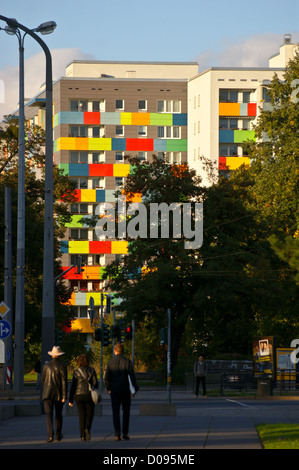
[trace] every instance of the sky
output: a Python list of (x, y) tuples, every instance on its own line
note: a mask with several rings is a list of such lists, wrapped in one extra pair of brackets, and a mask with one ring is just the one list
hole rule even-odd
[[(77, 59), (127, 61), (197, 62), (201, 71), (213, 66), (228, 66), (260, 67), (267, 66), (269, 57), (278, 52), (283, 42), (283, 34), (292, 34), (292, 42), (299, 43), (299, 0), (293, 0), (252, 0), (248, 3), (237, 0), (188, 0), (184, 1), (172, 0), (153, 0), (146, 2), (134, 0), (117, 0), (102, 2), (94, 0), (77, 1), (73, 0), (53, 0), (46, 2), (27, 0), (2, 0), (0, 7), (0, 15), (16, 19), (20, 24), (32, 29), (44, 22), (51, 20), (57, 22), (57, 27), (51, 35), (41, 36), (51, 51), (53, 64), (53, 81), (65, 75), (65, 66)], [(18, 39), (0, 30), (0, 117), (17, 109), (18, 97)], [(38, 93), (40, 86), (45, 80), (45, 63), (44, 54), (37, 42), (29, 36), (25, 37), (25, 98), (31, 98)], [(4, 28), (6, 24), (0, 20), (0, 27)]]

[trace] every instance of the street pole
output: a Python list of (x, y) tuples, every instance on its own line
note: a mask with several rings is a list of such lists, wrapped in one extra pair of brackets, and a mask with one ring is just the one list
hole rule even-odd
[(101, 311), (100, 324), (100, 328), (102, 339), (101, 337), (100, 356), (100, 391), (104, 390), (103, 389), (103, 303), (104, 295), (105, 294), (101, 293)]
[(171, 404), (171, 310), (169, 309), (167, 310), (168, 324), (168, 337), (167, 356), (167, 385), (168, 403)]
[[(54, 296), (54, 241), (53, 208), (53, 139), (52, 132), (53, 128), (52, 119), (52, 61), (51, 54), (47, 46), (34, 31), (46, 34), (52, 33), (56, 26), (55, 22), (42, 23), (38, 28), (32, 30), (19, 23), (14, 19), (0, 15), (0, 20), (5, 21), (8, 25), (5, 29), (6, 33), (17, 35), (19, 42), (19, 77), (19, 170), (18, 193), (17, 264), (16, 295), (15, 328), (15, 370), (14, 391), (22, 391), (24, 387), (24, 334), (25, 312), (25, 221), (25, 141), (24, 126), (25, 122), (24, 105), (24, 38), (27, 33), (39, 43), (45, 53), (46, 61), (46, 118), (45, 145), (46, 149), (45, 156), (45, 194), (44, 227), (43, 298), (42, 325), (42, 366), (47, 358), (47, 353), (52, 347), (54, 343), (55, 331)], [(25, 32), (22, 39), (20, 30)]]
[[(13, 317), (12, 294), (12, 228), (11, 205), (11, 188), (5, 186), (5, 250), (4, 273), (4, 301), (9, 310), (7, 314), (7, 320), (10, 324), (13, 331)], [(12, 341), (12, 337), (10, 334), (9, 337), (4, 340), (5, 348), (5, 366), (3, 372), (3, 389), (12, 389), (12, 366), (13, 360)], [(10, 370), (10, 381), (8, 384), (6, 380), (8, 369)]]

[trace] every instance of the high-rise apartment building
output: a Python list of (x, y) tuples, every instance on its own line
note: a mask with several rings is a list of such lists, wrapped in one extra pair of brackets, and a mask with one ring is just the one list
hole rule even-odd
[[(249, 160), (244, 151), (244, 141), (254, 138), (253, 126), (267, 97), (266, 86), (276, 73), (282, 78), (287, 61), (295, 54), (296, 46), (286, 37), (279, 54), (270, 59), (268, 68), (212, 68), (198, 74), (198, 63), (170, 63), (74, 61), (66, 67), (66, 75), (53, 84), (54, 161), (67, 174), (77, 182), (76, 201), (70, 207), (72, 217), (61, 245), (62, 264), (65, 269), (78, 263), (78, 256), (84, 264), (83, 271), (78, 275), (73, 268), (65, 275), (73, 289), (71, 302), (75, 309), (77, 319), (72, 326), (72, 330), (80, 330), (87, 335), (86, 341), (90, 343), (92, 331), (88, 314), (90, 297), (94, 298), (94, 303), (97, 315), (101, 304), (101, 293), (105, 292), (105, 285), (102, 279), (103, 268), (114, 259), (127, 253), (127, 242), (123, 240), (98, 240), (95, 234), (95, 229), (82, 222), (82, 217), (89, 218), (94, 215), (100, 202), (115, 202), (115, 191), (123, 186), (125, 177), (130, 173), (130, 166), (124, 159), (125, 155), (137, 155), (141, 161), (151, 160), (153, 153), (171, 163), (187, 163), (203, 176), (203, 181), (208, 184), (202, 167), (201, 155), (213, 162), (216, 174), (232, 170), (243, 164), (249, 164)], [(41, 126), (44, 122), (44, 95), (42, 91), (27, 106), (27, 117)]]

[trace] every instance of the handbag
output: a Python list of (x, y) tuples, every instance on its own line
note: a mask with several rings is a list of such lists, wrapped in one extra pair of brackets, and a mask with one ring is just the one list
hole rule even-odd
[(80, 373), (83, 378), (88, 384), (89, 390), (91, 393), (91, 397), (94, 404), (100, 403), (102, 401), (102, 397), (101, 394), (98, 389), (91, 385), (84, 376), (82, 371), (80, 368), (78, 369)]

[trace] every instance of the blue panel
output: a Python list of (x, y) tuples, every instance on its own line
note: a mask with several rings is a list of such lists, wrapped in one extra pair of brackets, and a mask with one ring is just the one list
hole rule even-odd
[(125, 151), (126, 149), (126, 139), (118, 138), (112, 138), (112, 146), (111, 150), (114, 151)]
[(219, 143), (234, 143), (234, 131), (232, 130), (220, 130), (219, 133)]
[(89, 165), (87, 164), (69, 164), (69, 176), (89, 176)]
[(183, 113), (181, 114), (173, 114), (173, 125), (187, 126), (187, 113)]
[(68, 253), (68, 245), (69, 245), (68, 241), (61, 241), (60, 244), (60, 252), (63, 253)]
[(166, 140), (162, 139), (154, 139), (154, 151), (160, 151), (158, 152), (166, 151)]
[(97, 189), (96, 190), (96, 202), (105, 202), (105, 190)]
[(84, 113), (80, 112), (63, 111), (60, 113), (60, 123), (63, 124), (84, 124)]

